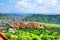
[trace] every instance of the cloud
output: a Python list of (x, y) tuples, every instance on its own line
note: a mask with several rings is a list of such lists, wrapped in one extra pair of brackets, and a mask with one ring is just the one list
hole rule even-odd
[(36, 0), (38, 5), (39, 3), (41, 7), (42, 4), (42, 7), (48, 8), (52, 8), (56, 6), (57, 4), (57, 0)]
[(34, 3), (34, 5), (24, 0), (20, 1), (17, 1), (15, 7), (19, 10), (17, 11), (21, 11), (25, 12), (23, 11), (28, 12), (26, 11), (31, 12), (29, 11), (33, 12), (35, 10), (36, 6)]
[(28, 2), (24, 0), (20, 1), (17, 1), (16, 5), (18, 5), (20, 7), (28, 9), (29, 8), (33, 8), (33, 5), (34, 7), (36, 6), (31, 4), (31, 3)]
[[(60, 13), (59, 9), (60, 10), (60, 6), (59, 6), (60, 4), (59, 4), (60, 2), (58, 0), (34, 0), (34, 2), (32, 3), (32, 0), (9, 0), (10, 3), (8, 3), (9, 5), (6, 7), (4, 6), (5, 9), (4, 9), (5, 11), (7, 10), (8, 12), (23, 12), (23, 13)], [(2, 8), (1, 6), (0, 8)], [(7, 5), (7, 4), (6, 4)], [(1, 9), (0, 9), (1, 10)]]
[(59, 14), (60, 14), (60, 5), (58, 5), (53, 9), (54, 11), (54, 13)]
[(35, 1), (39, 4), (43, 4), (44, 2), (44, 0), (37, 0)]
[(21, 11), (25, 12), (23, 11), (28, 12), (34, 12), (39, 13), (43, 13), (46, 12), (44, 13), (52, 12), (50, 13), (54, 12), (52, 11), (55, 6), (57, 5), (57, 1), (55, 0), (44, 0), (46, 1), (42, 0), (36, 0), (36, 3), (32, 4), (26, 1), (27, 0), (21, 0), (23, 1), (18, 1), (17, 0), (16, 5), (18, 9), (18, 12), (20, 8), (20, 12)]

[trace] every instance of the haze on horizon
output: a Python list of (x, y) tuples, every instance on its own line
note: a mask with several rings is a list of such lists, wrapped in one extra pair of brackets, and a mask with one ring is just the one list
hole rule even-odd
[(0, 0), (0, 13), (35, 13), (38, 14), (36, 13), (47, 14), (60, 14), (60, 0)]

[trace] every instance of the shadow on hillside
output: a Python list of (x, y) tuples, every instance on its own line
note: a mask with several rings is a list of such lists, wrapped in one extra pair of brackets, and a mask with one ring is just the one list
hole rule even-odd
[[(49, 30), (49, 31), (52, 31), (55, 32), (56, 31), (56, 32), (60, 32), (60, 28), (57, 27), (45, 27), (45, 29), (36, 29), (36, 28), (19, 28), (19, 29), (27, 30), (27, 31), (29, 30), (30, 32), (31, 30)], [(28, 29), (28, 30), (27, 29)]]
[(47, 27), (46, 28), (47, 30), (54, 31), (60, 32), (60, 28), (56, 27), (49, 27), (51, 28)]

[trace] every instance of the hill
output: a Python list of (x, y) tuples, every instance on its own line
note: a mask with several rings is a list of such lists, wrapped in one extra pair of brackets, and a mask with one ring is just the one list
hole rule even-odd
[(13, 16), (15, 18), (17, 16), (20, 18), (24, 16), (25, 17), (21, 20), (28, 21), (33, 21), (46, 23), (51, 23), (56, 24), (60, 24), (60, 15), (51, 15), (39, 14), (0, 14), (0, 20), (2, 17), (5, 18), (3, 17), (7, 18), (11, 18)]
[(40, 22), (49, 23), (53, 23), (60, 24), (60, 15), (50, 15), (38, 14), (34, 14), (31, 16), (24, 17), (26, 18), (23, 20), (28, 21), (33, 21)]

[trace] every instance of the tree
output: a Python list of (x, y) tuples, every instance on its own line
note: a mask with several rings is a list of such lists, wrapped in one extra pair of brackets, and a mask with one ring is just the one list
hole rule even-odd
[(7, 23), (6, 22), (5, 27), (9, 27), (11, 26)]

